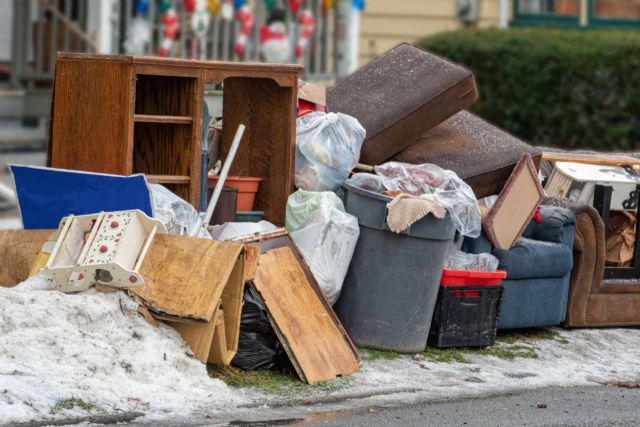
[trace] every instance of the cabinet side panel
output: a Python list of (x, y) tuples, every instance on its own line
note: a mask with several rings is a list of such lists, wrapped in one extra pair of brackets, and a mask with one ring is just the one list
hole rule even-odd
[(253, 176), (262, 178), (255, 201), (254, 210), (265, 210), (265, 219), (277, 225), (284, 225), (285, 211), (288, 196), (293, 190), (295, 142), (295, 87), (281, 87), (271, 79), (241, 78), (227, 78), (224, 82), (223, 106), (224, 118), (224, 129), (222, 147), (223, 157), (228, 153), (233, 137), (239, 124), (245, 124), (247, 128), (231, 169), (230, 174), (235, 175)]
[(52, 167), (126, 175), (131, 173), (131, 159), (132, 93), (131, 68), (127, 63), (96, 60), (62, 60), (56, 64), (55, 89), (52, 122), (50, 163)]

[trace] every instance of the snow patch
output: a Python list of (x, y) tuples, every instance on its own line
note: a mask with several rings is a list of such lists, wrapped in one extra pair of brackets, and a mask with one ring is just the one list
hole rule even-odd
[(73, 398), (95, 405), (95, 411), (142, 411), (151, 419), (183, 417), (204, 411), (214, 413), (229, 405), (234, 406), (245, 401), (241, 393), (230, 389), (222, 381), (208, 377), (204, 364), (194, 359), (176, 331), (165, 325), (156, 328), (148, 324), (136, 311), (137, 306), (124, 292), (102, 293), (92, 289), (78, 294), (65, 294), (55, 291), (40, 290), (47, 287), (46, 278), (38, 277), (26, 281), (14, 288), (0, 288), (0, 424), (74, 415), (85, 415), (84, 410), (77, 408), (51, 413), (58, 402)]

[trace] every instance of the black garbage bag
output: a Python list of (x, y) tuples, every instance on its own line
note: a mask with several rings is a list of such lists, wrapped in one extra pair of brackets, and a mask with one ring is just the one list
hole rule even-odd
[(288, 365), (288, 358), (277, 337), (268, 319), (266, 310), (249, 286), (244, 289), (244, 304), (242, 309), (238, 348), (237, 353), (231, 363), (235, 366), (244, 370), (281, 370)]

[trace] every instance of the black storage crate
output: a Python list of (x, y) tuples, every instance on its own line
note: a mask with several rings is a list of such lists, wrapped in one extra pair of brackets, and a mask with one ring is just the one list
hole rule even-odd
[[(445, 270), (440, 288), (429, 335), (428, 345), (441, 348), (452, 347), (483, 347), (492, 345), (495, 341), (501, 288), (500, 283), (505, 272), (487, 273), (482, 273), (480, 281), (477, 277), (456, 277), (454, 273), (477, 276), (479, 272), (460, 272), (449, 270)], [(459, 286), (451, 283), (460, 282)], [(487, 278), (490, 274), (494, 277)], [(464, 284), (469, 282), (474, 284)]]

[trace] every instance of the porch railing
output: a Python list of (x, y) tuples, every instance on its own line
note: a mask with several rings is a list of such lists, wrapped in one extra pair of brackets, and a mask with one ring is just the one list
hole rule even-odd
[[(138, 14), (135, 0), (14, 0), (13, 7), (12, 55), (11, 62), (11, 82), (15, 88), (30, 89), (49, 86), (53, 78), (56, 51), (125, 54), (127, 34)], [(182, 13), (182, 0), (169, 0), (180, 18), (180, 31), (169, 56), (232, 61), (259, 61), (259, 27), (266, 22), (268, 15), (264, 2), (260, 1), (255, 2), (255, 22), (249, 35), (245, 54), (240, 58), (233, 49), (241, 26), (235, 19), (227, 20), (218, 15), (212, 16), (208, 30), (203, 39), (203, 50), (195, 53), (194, 35), (191, 29), (189, 13)], [(296, 15), (288, 11), (285, 18), (292, 47), (290, 61), (305, 65), (305, 80), (330, 80), (334, 79), (333, 36), (335, 32), (333, 10), (323, 10), (323, 0), (305, 0), (303, 8), (313, 10), (315, 19), (315, 28), (308, 41), (307, 49), (301, 58), (294, 57), (293, 50), (302, 30), (298, 25)], [(149, 0), (149, 6), (144, 18), (149, 22), (149, 41), (144, 46), (142, 54), (155, 55), (160, 50), (164, 29), (156, 0)]]

